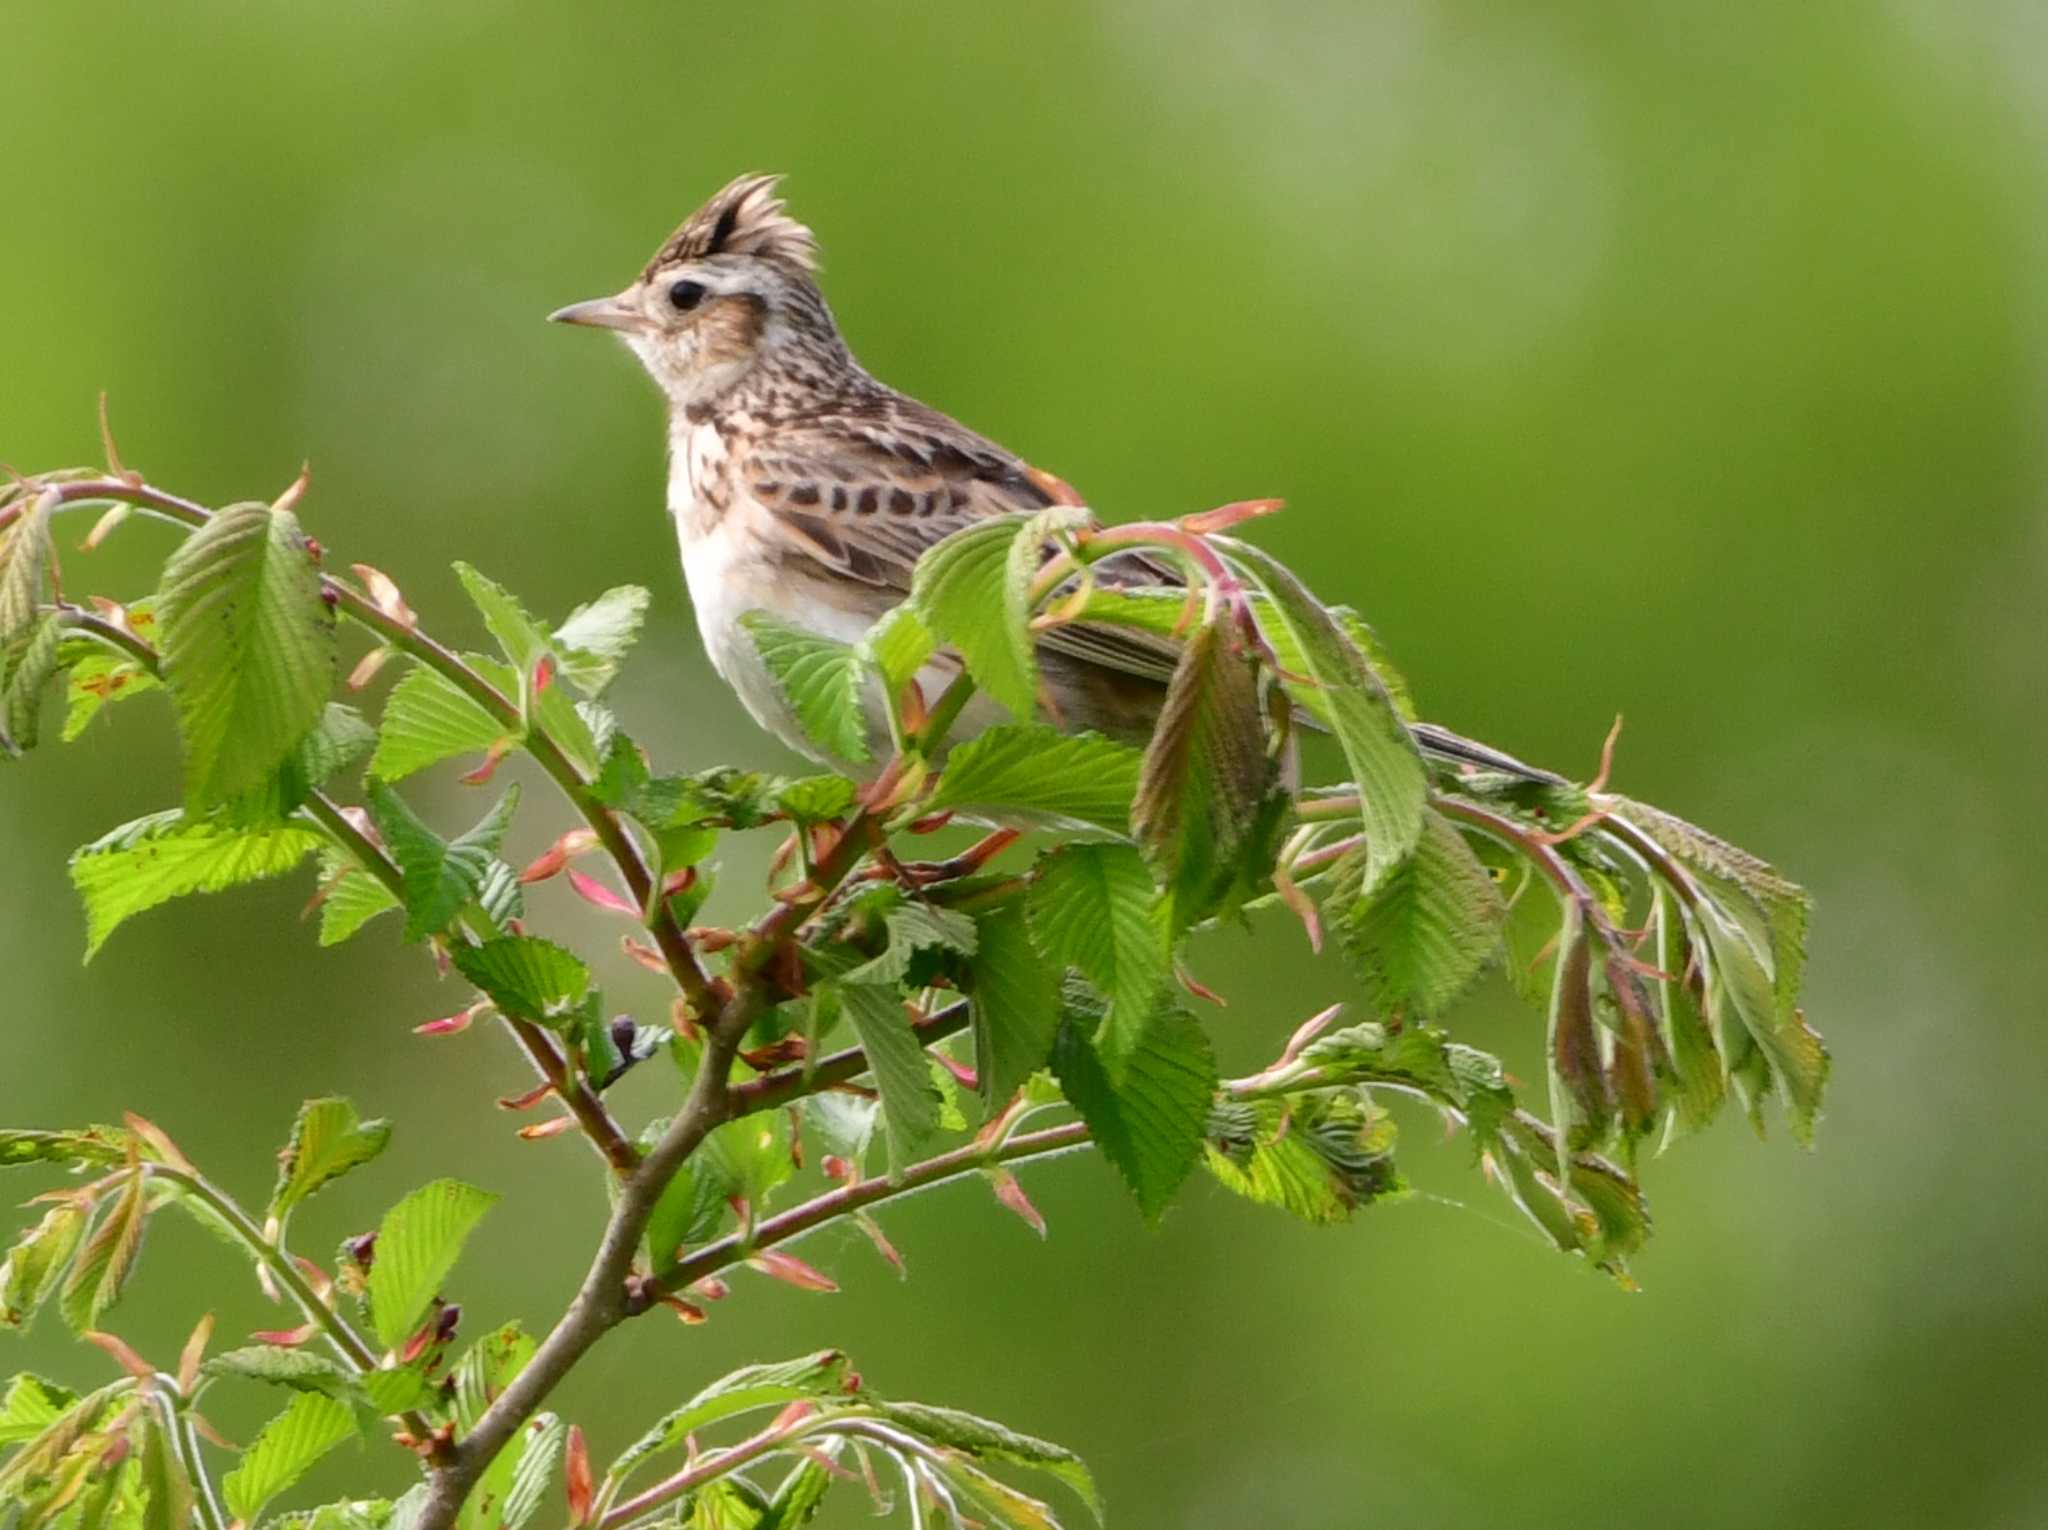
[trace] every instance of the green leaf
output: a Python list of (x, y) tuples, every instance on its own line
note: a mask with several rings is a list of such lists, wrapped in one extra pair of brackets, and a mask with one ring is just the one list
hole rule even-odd
[(208, 1358), (201, 1367), (202, 1376), (217, 1378), (225, 1377), (249, 1380), (299, 1391), (316, 1392), (345, 1401), (360, 1398), (361, 1390), (356, 1374), (335, 1360), (305, 1349), (286, 1349), (269, 1343), (233, 1349)]
[(717, 1379), (649, 1429), (614, 1461), (608, 1474), (620, 1481), (652, 1456), (681, 1447), (692, 1433), (747, 1412), (804, 1400), (837, 1400), (845, 1397), (850, 1367), (844, 1352), (828, 1349), (788, 1361), (748, 1365)]
[(98, 1168), (112, 1167), (127, 1161), (137, 1145), (132, 1133), (117, 1128), (97, 1127), (85, 1130), (52, 1131), (28, 1129), (0, 1129), (0, 1168), (47, 1162)]
[(1053, 1068), (1068, 1099), (1086, 1122), (1100, 1150), (1127, 1182), (1148, 1221), (1156, 1222), (1201, 1155), (1218, 1075), (1208, 1040), (1196, 1020), (1178, 1009), (1161, 1009), (1152, 1015), (1134, 1045), (1118, 1059), (1119, 1071), (1114, 1078), (1081, 1026), (1070, 1020), (1063, 1024), (1053, 1052)]
[(905, 603), (892, 608), (877, 620), (856, 646), (861, 662), (878, 673), (892, 705), (905, 687), (925, 666), (935, 649), (935, 641), (912, 605)]
[(934, 973), (932, 955), (974, 956), (978, 938), (975, 919), (961, 912), (921, 902), (902, 901), (889, 908), (884, 917), (889, 942), (881, 954), (842, 975), (844, 982), (925, 987)]
[(1147, 749), (1132, 811), (1132, 830), (1165, 892), (1169, 927), (1180, 932), (1205, 916), (1237, 876), (1237, 862), (1275, 777), (1275, 762), (1268, 756), (1255, 672), (1250, 660), (1230, 652), (1230, 638), (1219, 623), (1199, 625), (1183, 648)]
[(62, 1202), (51, 1207), (38, 1222), (19, 1237), (0, 1266), (0, 1326), (23, 1327), (55, 1289), (85, 1233), (88, 1216), (78, 1204)]
[(413, 1332), (453, 1267), (470, 1232), (498, 1197), (457, 1180), (441, 1179), (415, 1190), (387, 1213), (379, 1228), (369, 1280), (369, 1294), (376, 1337), (385, 1348), (395, 1348)]
[(1055, 969), (1074, 967), (1110, 1002), (1103, 1036), (1113, 1054), (1122, 1055), (1140, 1036), (1170, 975), (1170, 955), (1161, 918), (1155, 909), (1155, 886), (1139, 852), (1128, 845), (1076, 843), (1041, 857), (1026, 900), (1034, 943)]
[(139, 1252), (148, 1210), (144, 1195), (145, 1181), (140, 1167), (128, 1170), (120, 1187), (105, 1206), (63, 1284), (59, 1310), (75, 1332), (83, 1333), (97, 1328), (102, 1317), (119, 1299)]
[(893, 985), (841, 980), (833, 985), (862, 1047), (881, 1099), (882, 1118), (889, 1149), (892, 1175), (899, 1173), (911, 1162), (917, 1149), (938, 1132), (941, 1100), (931, 1080), (926, 1054)]
[(1033, 819), (1098, 828), (1119, 834), (1127, 832), (1143, 759), (1139, 750), (1092, 733), (1066, 735), (1038, 723), (996, 725), (950, 751), (938, 787), (926, 805), (927, 810), (972, 812), (1005, 819)]
[(562, 674), (585, 693), (594, 697), (607, 689), (636, 640), (652, 597), (647, 589), (637, 586), (620, 586), (607, 591), (594, 600), (576, 608), (554, 633), (554, 641)]
[(457, 945), (452, 956), (459, 971), (509, 1017), (554, 1026), (579, 1015), (591, 990), (591, 971), (579, 957), (562, 947), (536, 936), (499, 937), (474, 946)]
[(1418, 749), (1380, 678), (1339, 623), (1281, 563), (1259, 548), (1233, 539), (1215, 538), (1264, 588), (1271, 602), (1256, 607), (1269, 640), (1284, 641), (1300, 660), (1300, 672), (1313, 686), (1343, 749), (1362, 798), (1362, 824), (1369, 845), (1363, 891), (1367, 891), (1413, 850), (1421, 835), (1429, 780)]
[(88, 922), (88, 960), (118, 925), (133, 916), (183, 894), (215, 891), (289, 872), (310, 852), (327, 843), (321, 833), (300, 824), (238, 830), (210, 822), (191, 820), (175, 809), (126, 823), (74, 854), (69, 867), (71, 879), (85, 906)]
[(783, 623), (763, 611), (749, 611), (739, 619), (757, 653), (793, 711), (806, 737), (828, 758), (864, 763), (872, 757), (868, 741), (861, 658), (855, 648)]
[[(794, 1174), (789, 1123), (786, 1117), (761, 1115), (731, 1121), (714, 1130), (664, 1189), (643, 1240), (658, 1273), (673, 1269), (681, 1248), (708, 1235), (726, 1214), (729, 1202), (739, 1200), (759, 1212), (776, 1189)], [(658, 1128), (651, 1126), (642, 1139), (643, 1147), (659, 1137)]]
[(1058, 964), (1041, 961), (1022, 907), (1013, 901), (979, 916), (976, 948), (967, 970), (981, 1099), (990, 1112), (1000, 1108), (1028, 1079), (1048, 1062), (1058, 1026), (1060, 989)]
[(43, 691), (56, 674), (63, 645), (63, 628), (59, 618), (52, 614), (39, 618), (0, 651), (0, 751), (14, 753), (33, 748), (39, 739)]
[[(139, 661), (92, 640), (76, 639), (66, 645), (67, 678), (67, 711), (60, 738), (67, 743), (76, 739), (105, 706), (162, 688), (162, 681)], [(156, 627), (153, 599), (146, 598), (127, 607), (128, 624), (141, 636), (154, 638)]]
[(240, 1464), (222, 1480), (222, 1489), (229, 1511), (244, 1522), (251, 1521), (269, 1500), (292, 1485), (323, 1455), (358, 1432), (354, 1411), (345, 1403), (317, 1392), (300, 1392), (282, 1413), (270, 1420), (242, 1456)]
[(370, 773), (385, 782), (395, 782), (421, 769), (458, 755), (487, 751), (506, 737), (508, 730), (490, 712), (434, 670), (419, 665), (410, 670), (391, 691), (384, 710)]
[(37, 622), (37, 609), (44, 599), (47, 572), (54, 556), (49, 521), (58, 501), (54, 493), (43, 491), (36, 494), (9, 530), (0, 534), (0, 648), (10, 644)]
[(488, 630), (511, 665), (520, 672), (529, 672), (537, 659), (554, 651), (556, 645), (551, 635), (542, 628), (515, 597), (466, 562), (456, 562), (454, 569), (467, 594), (483, 618)]
[(816, 1457), (804, 1460), (784, 1478), (772, 1498), (767, 1513), (754, 1530), (796, 1530), (812, 1521), (834, 1482), (833, 1474)]
[(1102, 1505), (1094, 1480), (1082, 1458), (1072, 1450), (960, 1410), (910, 1402), (878, 1402), (882, 1416), (920, 1438), (983, 1461), (1030, 1468), (1051, 1474), (1072, 1488), (1099, 1519)]
[(1012, 547), (1038, 518), (1027, 513), (980, 520), (950, 535), (921, 555), (913, 575), (911, 601), (930, 633), (959, 652), (973, 681), (1020, 720), (1030, 720), (1036, 708), (1038, 673), (1034, 649), (1027, 629), (1028, 607), (1012, 574)]
[(453, 841), (442, 841), (387, 784), (373, 778), (368, 787), (368, 806), (386, 845), (401, 871), (407, 918), (405, 938), (414, 942), (444, 931), (463, 910), (482, 896), (499, 847), (518, 805), (518, 786), (511, 786), (478, 824)]
[(838, 818), (852, 807), (859, 791), (852, 781), (838, 775), (818, 775), (800, 778), (779, 784), (770, 796), (768, 805), (775, 811), (782, 812), (802, 823), (816, 823)]
[(308, 1101), (300, 1107), (287, 1147), (279, 1154), (279, 1171), (269, 1208), (269, 1216), (283, 1218), (299, 1203), (335, 1179), (378, 1156), (388, 1144), (391, 1127), (386, 1120), (361, 1121), (352, 1103), (337, 1096)]
[(322, 599), (319, 576), (295, 517), (260, 504), (242, 504), (219, 511), (177, 549), (166, 566), (159, 601), (164, 676), (176, 702), (186, 754), (186, 807), (196, 812), (263, 785), (320, 719), (331, 686), (335, 652), (333, 614)]
[(346, 852), (330, 846), (322, 850), (319, 944), (324, 947), (338, 944), (354, 936), (368, 921), (403, 904), (376, 875), (355, 864)]
[(1210, 1170), (1225, 1187), (1256, 1202), (1276, 1206), (1309, 1223), (1332, 1223), (1346, 1219), (1359, 1207), (1404, 1189), (1393, 1160), (1394, 1126), (1385, 1112), (1376, 1108), (1363, 1088), (1307, 1090), (1277, 1098), (1219, 1104), (1211, 1119), (1207, 1159)]
[(521, 1530), (547, 1500), (566, 1453), (568, 1424), (554, 1413), (540, 1413), (530, 1420), (524, 1429), (525, 1443), (512, 1473), (500, 1517), (501, 1530)]
[(328, 704), (318, 722), (265, 784), (234, 798), (220, 815), (223, 822), (238, 828), (270, 827), (283, 821), (308, 800), (319, 786), (367, 754), (375, 740), (374, 732), (354, 709), (340, 704)]
[(1456, 829), (1437, 812), (1427, 811), (1423, 835), (1409, 859), (1388, 873), (1362, 898), (1355, 893), (1366, 877), (1362, 867), (1337, 876), (1332, 923), (1361, 983), (1366, 1004), (1375, 1014), (1433, 1018), (1464, 992), (1498, 951), (1508, 911), (1497, 884)]
[(76, 1394), (61, 1386), (24, 1371), (9, 1379), (4, 1395), (0, 1397), (0, 1445), (14, 1444), (34, 1438), (57, 1421), (79, 1401)]

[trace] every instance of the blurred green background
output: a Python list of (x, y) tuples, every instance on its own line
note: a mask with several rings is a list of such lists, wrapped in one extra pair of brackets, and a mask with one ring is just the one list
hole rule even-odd
[[(2048, 1052), (2040, 892), (2048, 482), (2048, 25), (2024, 3), (1159, 3), (1118, 5), (6, 5), (0, 127), (0, 457), (28, 470), (90, 459), (102, 387), (130, 462), (201, 499), (271, 497), (311, 458), (310, 528), (333, 552), (388, 569), (438, 631), (478, 639), (447, 566), (464, 555), (552, 614), (614, 582), (650, 584), (656, 619), (616, 701), (669, 767), (788, 764), (716, 685), (697, 648), (665, 519), (658, 403), (620, 348), (539, 322), (557, 304), (614, 290), (697, 200), (741, 169), (774, 168), (825, 244), (827, 291), (867, 365), (1074, 481), (1111, 520), (1277, 493), (1293, 506), (1259, 536), (1381, 627), (1431, 714), (1536, 759), (1586, 771), (1616, 709), (1628, 716), (1616, 780), (1776, 859), (1818, 895), (1809, 1012), (1838, 1053), (1832, 1106), (1813, 1155), (1730, 1122), (1649, 1167), (1658, 1230), (1631, 1297), (1536, 1243), (1423, 1117), (1407, 1123), (1416, 1197), (1317, 1232), (1199, 1185), (1150, 1233), (1099, 1163), (1069, 1159), (1027, 1176), (1053, 1231), (1044, 1247), (976, 1187), (925, 1196), (885, 1216), (914, 1277), (900, 1285), (855, 1233), (803, 1246), (848, 1289), (811, 1297), (749, 1277), (707, 1328), (654, 1320), (600, 1349), (562, 1396), (602, 1450), (729, 1365), (835, 1342), (882, 1388), (982, 1410), (1082, 1449), (1123, 1526), (2015, 1526), (2048, 1523), (2048, 1224), (2036, 1103)], [(66, 852), (176, 794), (168, 711), (149, 700), (0, 777), (0, 955), (8, 1045), (0, 1121), (60, 1125), (140, 1109), (252, 1198), (299, 1098), (336, 1089), (400, 1123), (393, 1151), (302, 1216), (298, 1241), (319, 1256), (418, 1180), (454, 1173), (505, 1192), (456, 1281), (468, 1328), (560, 1309), (600, 1216), (591, 1162), (572, 1140), (523, 1146), (489, 1100), (524, 1077), (492, 1034), (428, 1044), (407, 1029), (458, 1000), (388, 928), (327, 953), (296, 920), (306, 879), (175, 906), (130, 926), (86, 969)], [(1345, 982), (1279, 923), (1201, 952), (1225, 1060), (1250, 1064)], [(166, 1223), (113, 1326), (160, 1357), (207, 1308), (231, 1335), (281, 1323), (223, 1249)], [(71, 589), (140, 594), (170, 543), (142, 523), (64, 569)], [(1537, 1025), (1490, 986), (1456, 1026), (1529, 1068)], [(107, 1370), (47, 1319), (0, 1355), (77, 1381)], [(383, 1452), (339, 1459), (312, 1487), (365, 1490), (401, 1480)], [(617, 931), (550, 887), (536, 916), (604, 948)], [(738, 912), (766, 845), (728, 852), (723, 910)], [(445, 769), (418, 796), (451, 820), (478, 807)], [(648, 1070), (626, 1092), (630, 1113), (665, 1111), (674, 1087)], [(622, 967), (613, 989), (658, 1019), (660, 986)], [(521, 851), (561, 828), (551, 806), (525, 814)], [(825, 1523), (867, 1522), (857, 1491)]]

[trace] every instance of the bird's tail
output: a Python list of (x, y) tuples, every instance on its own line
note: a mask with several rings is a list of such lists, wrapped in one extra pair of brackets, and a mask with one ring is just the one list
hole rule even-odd
[(1501, 751), (1469, 739), (1435, 724), (1419, 722), (1410, 725), (1410, 730), (1424, 754), (1430, 758), (1457, 765), (1465, 765), (1506, 774), (1531, 782), (1559, 786), (1568, 784), (1564, 777), (1548, 770), (1533, 766)]

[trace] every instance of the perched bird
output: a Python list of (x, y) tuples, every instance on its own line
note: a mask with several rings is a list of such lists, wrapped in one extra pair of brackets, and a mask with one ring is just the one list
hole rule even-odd
[[(1062, 481), (867, 373), (853, 357), (817, 284), (816, 239), (776, 195), (777, 175), (745, 175), (730, 183), (680, 225), (633, 282), (616, 294), (559, 309), (552, 320), (616, 330), (660, 387), (669, 405), (669, 509), (677, 525), (685, 577), (710, 661), (759, 723), (791, 746), (818, 757), (740, 620), (752, 610), (820, 635), (851, 643), (908, 593), (919, 555), (948, 534), (983, 517), (1073, 501)], [(1038, 643), (1048, 714), (1062, 726), (1142, 742), (1149, 734), (1177, 656), (1172, 640), (1119, 627), (1077, 623), (1045, 631)], [(1553, 780), (1557, 778), (1427, 723), (1414, 728), (1424, 752), (1442, 760)], [(1097, 567), (1106, 580), (1172, 585), (1178, 572), (1127, 553)], [(997, 704), (977, 696), (954, 729), (962, 738), (1005, 716)], [(949, 678), (958, 660), (942, 652), (919, 681), (929, 700)], [(888, 734), (877, 696), (871, 707), (877, 740)]]

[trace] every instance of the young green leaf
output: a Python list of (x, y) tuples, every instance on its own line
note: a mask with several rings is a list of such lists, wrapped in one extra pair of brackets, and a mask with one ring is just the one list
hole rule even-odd
[(43, 692), (58, 670), (63, 633), (60, 620), (54, 613), (34, 619), (28, 628), (0, 650), (0, 753), (15, 754), (33, 748), (39, 739)]
[(1099, 1493), (1086, 1463), (1072, 1450), (962, 1410), (910, 1402), (878, 1401), (875, 1405), (883, 1417), (921, 1439), (981, 1461), (1045, 1471), (1070, 1487), (1099, 1519), (1102, 1507)]
[(1376, 1108), (1363, 1088), (1315, 1088), (1280, 1097), (1220, 1104), (1212, 1115), (1206, 1154), (1209, 1169), (1224, 1186), (1256, 1202), (1276, 1206), (1312, 1224), (1346, 1220), (1357, 1208), (1403, 1189), (1393, 1158), (1394, 1126), (1386, 1113)]
[(1012, 548), (1039, 517), (1022, 514), (987, 518), (953, 533), (921, 555), (913, 576), (911, 601), (931, 634), (958, 651), (974, 681), (1022, 722), (1031, 719), (1036, 707), (1038, 667), (1027, 625), (1028, 608), (1012, 574)]
[(879, 674), (885, 691), (892, 703), (929, 660), (935, 648), (935, 642), (912, 605), (907, 602), (892, 608), (877, 620), (856, 646), (861, 662)]
[(975, 921), (967, 914), (927, 903), (903, 901), (890, 908), (884, 917), (889, 943), (881, 954), (842, 975), (845, 981), (859, 983), (924, 986), (936, 960), (943, 960), (946, 954), (970, 957), (975, 954), (978, 936)]
[(359, 1433), (355, 1415), (349, 1405), (332, 1397), (311, 1391), (298, 1393), (284, 1411), (269, 1421), (243, 1455), (239, 1465), (222, 1480), (222, 1492), (231, 1513), (244, 1523), (251, 1522), (269, 1500), (292, 1485), (329, 1450)]
[(281, 823), (310, 798), (322, 784), (363, 757), (375, 742), (375, 733), (353, 708), (330, 703), (313, 729), (302, 739), (266, 783), (234, 798), (220, 815), (225, 823), (238, 828), (262, 828)]
[(319, 944), (324, 947), (338, 944), (352, 937), (372, 918), (402, 906), (395, 894), (373, 874), (355, 864), (345, 853), (330, 845), (322, 850)]
[(241, 504), (219, 511), (175, 551), (165, 569), (159, 602), (164, 674), (177, 706), (186, 754), (186, 806), (195, 813), (263, 785), (320, 719), (332, 682), (335, 650), (333, 614), (322, 599), (319, 577), (304, 536), (292, 514), (259, 504)]
[(214, 891), (283, 874), (327, 842), (319, 832), (300, 824), (238, 830), (169, 810), (124, 824), (74, 854), (69, 867), (71, 879), (85, 906), (88, 923), (88, 960), (122, 921), (183, 894)]
[(841, 980), (833, 985), (843, 1001), (845, 1013), (860, 1041), (881, 1099), (882, 1118), (889, 1147), (892, 1175), (907, 1167), (918, 1148), (935, 1134), (939, 1126), (941, 1101), (930, 1075), (926, 1053), (911, 1026), (894, 985)]
[(351, 1101), (330, 1097), (307, 1101), (299, 1110), (288, 1144), (279, 1156), (279, 1171), (269, 1208), (269, 1216), (282, 1219), (298, 1204), (336, 1178), (380, 1155), (388, 1143), (391, 1127), (386, 1120), (361, 1121)]
[(1180, 932), (1204, 916), (1236, 876), (1236, 862), (1272, 784), (1275, 769), (1268, 754), (1254, 668), (1248, 658), (1233, 654), (1227, 630), (1213, 622), (1199, 626), (1184, 645), (1147, 748), (1132, 812), (1132, 830), (1165, 891), (1168, 927)]
[(871, 759), (864, 699), (863, 666), (855, 648), (780, 622), (764, 611), (750, 611), (741, 617), (741, 624), (807, 737), (826, 757), (859, 763)]
[(0, 1326), (23, 1327), (55, 1289), (85, 1233), (88, 1215), (78, 1204), (63, 1202), (51, 1207), (36, 1224), (20, 1236), (0, 1265)]
[(504, 656), (515, 670), (526, 673), (542, 655), (554, 652), (556, 644), (551, 634), (541, 627), (518, 600), (502, 587), (465, 562), (456, 562), (453, 569)]
[(950, 751), (937, 789), (926, 805), (929, 811), (959, 811), (992, 817), (1098, 828), (1122, 835), (1128, 829), (1143, 758), (1139, 750), (1095, 734), (1064, 735), (1041, 724), (1021, 723), (994, 726)]
[(518, 1451), (498, 1521), (500, 1530), (521, 1530), (546, 1503), (564, 1458), (568, 1429), (566, 1421), (552, 1413), (540, 1413), (530, 1420), (523, 1432), (524, 1448)]
[(1122, 1056), (1140, 1037), (1170, 976), (1170, 955), (1163, 921), (1155, 907), (1155, 887), (1138, 851), (1124, 844), (1071, 844), (1040, 858), (1026, 901), (1032, 940), (1054, 970), (1074, 967), (1110, 1002), (1103, 1038), (1111, 1054)]
[(1049, 1058), (1059, 1022), (1060, 981), (1057, 965), (1040, 959), (1022, 908), (1013, 901), (978, 916), (976, 949), (968, 965), (967, 991), (970, 997), (980, 1096), (990, 1112), (1000, 1108)]
[(636, 640), (652, 597), (643, 586), (620, 586), (607, 591), (594, 600), (576, 608), (554, 633), (553, 640), (564, 677), (588, 695), (597, 696), (607, 689)]
[(717, 1379), (649, 1429), (614, 1461), (607, 1475), (620, 1481), (657, 1454), (682, 1447), (692, 1434), (744, 1413), (806, 1400), (839, 1400), (846, 1397), (851, 1368), (844, 1352), (824, 1350), (789, 1361), (748, 1365)]
[(0, 648), (11, 644), (36, 622), (38, 605), (43, 599), (53, 552), (49, 521), (58, 501), (53, 490), (38, 493), (9, 529), (0, 533)]
[(201, 1375), (210, 1378), (228, 1377), (254, 1381), (295, 1391), (313, 1391), (348, 1402), (361, 1398), (361, 1386), (356, 1374), (334, 1359), (307, 1349), (289, 1349), (269, 1343), (233, 1349), (210, 1357), (201, 1365)]
[(393, 688), (386, 704), (369, 772), (380, 780), (393, 783), (423, 768), (452, 757), (489, 750), (507, 735), (504, 726), (489, 712), (437, 672), (422, 666), (413, 668)]
[(455, 1263), (470, 1232), (499, 1197), (456, 1180), (441, 1179), (413, 1191), (386, 1214), (379, 1228), (369, 1280), (369, 1294), (375, 1334), (385, 1348), (395, 1348), (415, 1329)]
[(4, 1395), (0, 1397), (0, 1445), (11, 1445), (35, 1438), (65, 1415), (78, 1401), (77, 1395), (68, 1389), (28, 1372), (21, 1372), (9, 1379)]
[(778, 785), (768, 799), (769, 807), (802, 823), (819, 823), (839, 817), (852, 807), (859, 791), (852, 781), (837, 775), (817, 775), (797, 778)]
[(1409, 859), (1389, 872), (1363, 897), (1356, 892), (1365, 879), (1363, 866), (1336, 876), (1331, 922), (1361, 981), (1367, 1006), (1375, 1013), (1412, 1017), (1437, 1016), (1468, 987), (1498, 951), (1508, 910), (1497, 885), (1458, 831), (1437, 812), (1426, 811), (1423, 834)]
[[(123, 653), (80, 638), (66, 644), (63, 659), (67, 672), (67, 712), (60, 736), (64, 742), (75, 741), (105, 706), (162, 688), (162, 681), (136, 660)], [(128, 624), (142, 636), (155, 636), (154, 601), (146, 598), (127, 607)]]
[(98, 1328), (101, 1318), (119, 1299), (139, 1252), (148, 1209), (144, 1194), (144, 1175), (139, 1167), (128, 1171), (116, 1193), (109, 1199), (64, 1282), (59, 1307), (71, 1329), (81, 1334)]
[(517, 808), (519, 791), (515, 784), (476, 825), (453, 841), (442, 841), (385, 782), (373, 779), (368, 788), (368, 803), (373, 818), (403, 878), (403, 900), (407, 910), (406, 939), (414, 942), (445, 930), (467, 906), (483, 897), (499, 846)]
[(1233, 559), (1262, 585), (1270, 601), (1256, 606), (1263, 630), (1285, 641), (1300, 660), (1300, 674), (1317, 688), (1319, 704), (1327, 713), (1361, 793), (1363, 826), (1369, 847), (1364, 887), (1366, 891), (1411, 852), (1421, 836), (1428, 781), (1420, 753), (1386, 690), (1359, 649), (1336, 620), (1284, 565), (1256, 546), (1219, 537)]
[(538, 937), (510, 936), (456, 947), (453, 958), (459, 971), (510, 1017), (553, 1026), (580, 1013), (591, 990), (591, 972), (585, 963), (570, 951)]
[(1053, 1068), (1068, 1099), (1086, 1122), (1099, 1148), (1125, 1179), (1147, 1220), (1155, 1223), (1202, 1154), (1209, 1114), (1217, 1082), (1217, 1070), (1208, 1040), (1196, 1020), (1178, 1009), (1160, 1009), (1151, 1016), (1135, 1044), (1119, 1060), (1115, 1078), (1081, 1026), (1071, 1019), (1063, 1023), (1053, 1051)]

